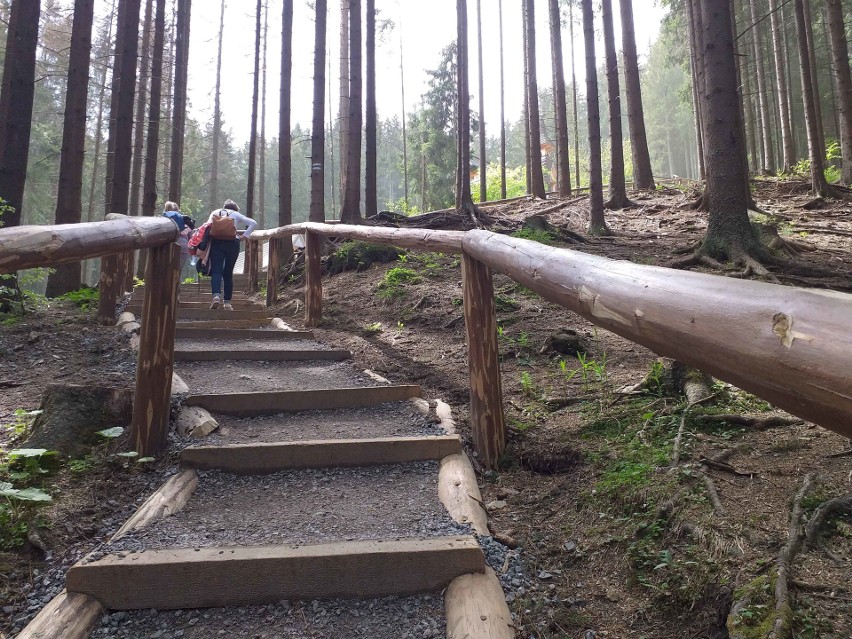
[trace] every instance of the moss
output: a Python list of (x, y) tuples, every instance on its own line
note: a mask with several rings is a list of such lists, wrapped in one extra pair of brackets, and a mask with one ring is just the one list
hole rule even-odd
[(375, 263), (388, 263), (398, 260), (402, 252), (398, 249), (387, 246), (362, 242), (350, 241), (342, 244), (328, 259), (327, 266), (329, 274), (335, 274), (350, 270), (363, 271)]
[(779, 620), (781, 621), (781, 631), (780, 636), (791, 636), (793, 612), (788, 603), (776, 610), (774, 595), (777, 576), (773, 574), (758, 577), (735, 590), (734, 595), (735, 601), (742, 602), (737, 611), (729, 616), (727, 623), (728, 631), (733, 639), (766, 639)]

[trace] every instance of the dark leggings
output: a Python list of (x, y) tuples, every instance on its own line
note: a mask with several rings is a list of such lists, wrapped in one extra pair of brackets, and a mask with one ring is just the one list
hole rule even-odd
[(236, 239), (232, 240), (221, 240), (213, 239), (209, 259), (211, 264), (212, 292), (214, 296), (220, 296), (223, 278), (224, 280), (224, 301), (231, 301), (233, 292), (233, 271), (240, 252), (240, 241)]

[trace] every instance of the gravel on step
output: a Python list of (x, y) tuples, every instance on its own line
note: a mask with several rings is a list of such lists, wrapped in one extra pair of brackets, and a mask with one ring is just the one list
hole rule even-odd
[[(331, 439), (363, 439), (368, 438), (434, 436), (446, 433), (430, 418), (419, 413), (409, 402), (391, 402), (364, 408), (307, 411), (249, 418), (242, 418), (216, 414), (214, 418), (219, 422), (220, 428), (200, 443), (204, 446)], [(199, 440), (191, 439), (193, 445), (199, 444)]]
[(250, 546), (318, 543), (374, 539), (426, 537), (467, 534), (469, 530), (451, 519), (437, 497), (438, 464), (434, 461), (368, 468), (290, 471), (264, 476), (237, 476), (216, 471), (202, 472), (197, 490), (183, 510), (146, 528), (134, 531), (92, 555), (93, 560), (104, 553), (133, 552), (149, 549)]
[(443, 603), (441, 596), (430, 595), (401, 598), (393, 597), (370, 600), (342, 600), (299, 602), (281, 602), (275, 605), (193, 610), (163, 611), (150, 610), (112, 613), (103, 616), (100, 625), (91, 636), (98, 639), (256, 639), (260, 638), (277, 639), (438, 639), (446, 637)]
[(355, 369), (351, 363), (307, 362), (226, 361), (222, 362), (179, 362), (176, 366), (176, 371), (189, 387), (193, 394), (306, 390), (332, 389), (381, 385)]
[(286, 339), (276, 340), (267, 338), (259, 339), (242, 338), (238, 339), (232, 338), (224, 339), (218, 338), (214, 339), (176, 338), (175, 347), (182, 350), (219, 352), (228, 351), (292, 351), (331, 350), (328, 346), (317, 341), (298, 339)]

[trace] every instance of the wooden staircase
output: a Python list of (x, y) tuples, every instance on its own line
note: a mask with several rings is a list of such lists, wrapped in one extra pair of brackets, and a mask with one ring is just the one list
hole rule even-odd
[[(453, 428), (439, 428), (434, 422), (452, 423), (445, 412), (438, 416), (416, 386), (392, 385), (352, 369), (349, 352), (317, 344), (310, 332), (275, 329), (271, 324), (272, 312), (242, 297), (235, 299), (235, 311), (209, 310), (209, 294), (182, 289), (175, 349), (175, 371), (190, 389), (182, 404), (216, 420), (220, 429), (205, 441), (181, 440), (180, 471), (155, 493), (108, 543), (68, 570), (66, 592), (49, 605), (20, 637), (161, 636), (165, 617), (149, 616), (148, 610), (185, 610), (188, 614), (174, 619), (207, 619), (196, 627), (175, 622), (164, 636), (200, 637), (227, 636), (234, 606), (280, 606), (282, 601), (384, 598), (446, 593), (444, 618), (439, 620), (448, 637), (514, 637), (510, 614), (499, 583), (473, 533), (488, 534), (475, 477)], [(386, 616), (358, 614), (358, 636), (407, 636), (416, 629), (387, 627)], [(130, 611), (134, 634), (123, 634), (105, 621), (91, 633), (103, 610)], [(262, 635), (348, 637), (353, 630), (311, 630), (308, 621), (301, 634)], [(267, 629), (262, 617), (243, 622), (245, 636), (260, 636)], [(135, 291), (128, 309), (139, 309), (144, 291)], [(367, 610), (391, 606), (384, 599)], [(212, 616), (200, 609), (224, 609)]]

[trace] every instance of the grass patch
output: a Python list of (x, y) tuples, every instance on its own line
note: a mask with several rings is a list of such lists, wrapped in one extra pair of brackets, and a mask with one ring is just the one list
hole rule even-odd
[(75, 291), (72, 291), (61, 296), (58, 299), (72, 304), (83, 310), (88, 310), (97, 306), (99, 299), (99, 291), (94, 288), (85, 287)]
[(511, 236), (522, 239), (534, 241), (548, 245), (554, 245), (557, 240), (556, 236), (552, 233), (544, 230), (529, 228), (523, 228), (512, 233)]
[(396, 248), (379, 244), (374, 244), (356, 241), (349, 241), (341, 244), (338, 248), (327, 260), (328, 273), (332, 275), (348, 271), (362, 271), (377, 263), (387, 263), (397, 261), (403, 253)]
[(401, 267), (396, 267), (387, 271), (383, 280), (378, 286), (378, 293), (379, 297), (388, 300), (404, 296), (406, 286), (420, 282), (422, 278), (414, 271), (410, 269)]

